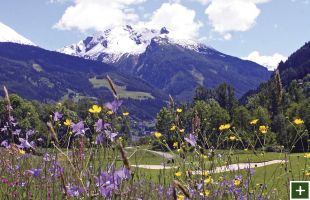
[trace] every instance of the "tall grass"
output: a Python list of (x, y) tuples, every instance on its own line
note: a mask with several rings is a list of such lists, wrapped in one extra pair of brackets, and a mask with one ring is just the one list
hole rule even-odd
[[(211, 145), (213, 141), (205, 135), (201, 135), (198, 114), (192, 121), (192, 130), (190, 134), (180, 131), (178, 124), (179, 118), (176, 114), (176, 140), (171, 147), (167, 142), (167, 136), (156, 131), (151, 139), (166, 148), (173, 158), (163, 160), (162, 166), (171, 166), (176, 168), (168, 169), (163, 169), (156, 171), (139, 169), (135, 165), (140, 163), (134, 160), (134, 155), (137, 151), (128, 152), (124, 146), (124, 141), (120, 134), (114, 126), (113, 119), (117, 114), (120, 103), (115, 86), (112, 80), (108, 77), (116, 101), (103, 105), (110, 110), (104, 113), (101, 105), (95, 105), (89, 109), (90, 115), (97, 122), (91, 127), (87, 125), (86, 120), (78, 122), (63, 118), (62, 114), (56, 111), (54, 115), (47, 124), (50, 133), (47, 142), (51, 148), (40, 148), (35, 144), (39, 142), (30, 130), (22, 130), (17, 135), (18, 124), (11, 115), (11, 108), (8, 93), (5, 89), (7, 111), (6, 126), (0, 129), (7, 139), (0, 144), (4, 147), (0, 152), (0, 199), (7, 199), (148, 199), (285, 199), (289, 199), (289, 180), (309, 180), (309, 168), (308, 161), (310, 157), (309, 149), (304, 149), (304, 153), (295, 155), (291, 154), (293, 148), (308, 132), (304, 128), (302, 121), (290, 123), (295, 127), (296, 135), (290, 148), (281, 150), (278, 154), (267, 154), (265, 146), (265, 141), (268, 130), (267, 126), (256, 126), (256, 122), (252, 122), (254, 128), (252, 134), (253, 140), (243, 141), (241, 134), (229, 124), (223, 124), (217, 131), (218, 136), (215, 145)], [(243, 163), (247, 165), (252, 162), (258, 162), (276, 159), (281, 161), (281, 163), (268, 166), (242, 169), (224, 170), (234, 163)], [(59, 139), (58, 131), (61, 127), (66, 130), (66, 134)], [(170, 98), (170, 109), (175, 109), (173, 99)], [(176, 108), (175, 113), (181, 113), (183, 110)], [(223, 144), (230, 147), (226, 150), (222, 149)], [(125, 119), (128, 115), (121, 115), (117, 116)], [(146, 145), (145, 149), (152, 148)], [(67, 144), (65, 147), (59, 144)]]

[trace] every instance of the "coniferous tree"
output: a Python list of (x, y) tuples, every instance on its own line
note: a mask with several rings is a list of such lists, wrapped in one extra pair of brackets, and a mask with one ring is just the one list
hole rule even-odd
[(283, 89), (281, 81), (281, 79), (280, 75), (279, 70), (276, 70), (275, 73), (273, 80), (271, 84), (271, 91), (270, 91), (272, 95), (271, 98), (271, 109), (272, 115), (273, 117), (281, 113), (282, 111), (282, 107), (283, 93)]
[(297, 102), (297, 103), (301, 102), (304, 98), (303, 92), (301, 88), (299, 86), (296, 80), (293, 80), (290, 84), (289, 88), (288, 89), (288, 93), (290, 101)]
[(230, 114), (232, 114), (233, 107), (234, 108), (237, 104), (237, 100), (234, 93), (234, 89), (232, 86), (228, 85), (225, 83), (223, 83), (218, 86), (215, 91), (216, 93), (216, 99), (222, 108), (224, 108), (229, 111)]

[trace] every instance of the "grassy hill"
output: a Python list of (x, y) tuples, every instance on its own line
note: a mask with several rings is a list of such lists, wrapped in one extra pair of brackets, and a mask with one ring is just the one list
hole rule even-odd
[[(56, 102), (68, 98), (78, 99), (84, 96), (92, 97), (96, 99), (103, 99), (104, 102), (112, 100), (112, 95), (105, 76), (109, 75), (114, 80), (121, 98), (125, 99), (125, 104), (128, 109), (140, 117), (152, 118), (163, 104), (166, 97), (164, 93), (138, 78), (127, 75), (120, 72), (114, 67), (102, 63), (62, 54), (55, 52), (45, 50), (41, 48), (31, 46), (8, 43), (0, 43), (0, 85), (6, 85), (11, 93), (15, 93), (25, 98), (32, 100), (38, 100), (42, 102)], [(143, 106), (148, 102), (150, 106)]]

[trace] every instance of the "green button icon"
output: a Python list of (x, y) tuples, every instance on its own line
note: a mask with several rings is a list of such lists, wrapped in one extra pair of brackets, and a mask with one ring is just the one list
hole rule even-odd
[(291, 200), (310, 200), (309, 189), (310, 182), (308, 181), (291, 181), (290, 184), (290, 196)]

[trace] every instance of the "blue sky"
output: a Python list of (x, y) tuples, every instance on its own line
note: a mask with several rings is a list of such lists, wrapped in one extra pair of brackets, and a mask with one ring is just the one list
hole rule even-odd
[(290, 55), (310, 39), (310, 0), (45, 0), (0, 0), (0, 21), (43, 48), (54, 50), (83, 39), (89, 34), (101, 29), (107, 28), (112, 25), (129, 24), (140, 26), (144, 25), (157, 27), (166, 26), (185, 38), (199, 40), (225, 53), (240, 57), (246, 57), (252, 60), (264, 61), (268, 64)]

